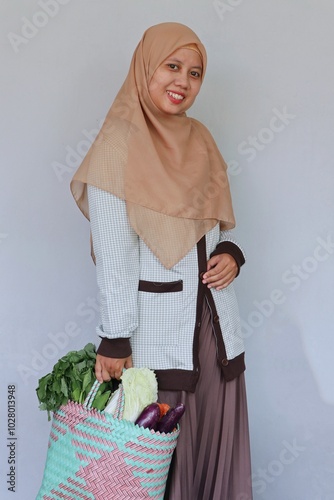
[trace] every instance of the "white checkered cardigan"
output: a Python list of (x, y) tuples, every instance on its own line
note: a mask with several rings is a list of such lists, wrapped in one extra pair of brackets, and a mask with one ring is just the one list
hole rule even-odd
[[(88, 186), (89, 209), (94, 251), (96, 258), (97, 277), (100, 294), (101, 322), (97, 329), (97, 335), (111, 339), (122, 338), (130, 338), (134, 366), (145, 366), (155, 370), (193, 370), (193, 343), (198, 285), (198, 265), (196, 245), (182, 260), (169, 270), (165, 268), (131, 227), (127, 216), (125, 202), (111, 194), (93, 186)], [(240, 322), (238, 308), (234, 290), (233, 284), (219, 291), (211, 290), (218, 315), (228, 360), (231, 360), (245, 351), (240, 331)], [(206, 234), (206, 254), (207, 260), (220, 242), (229, 241), (235, 243), (229, 231), (220, 231), (218, 224)], [(138, 291), (138, 285), (140, 280), (158, 283), (182, 282), (182, 290), (170, 293), (152, 293), (145, 291)]]

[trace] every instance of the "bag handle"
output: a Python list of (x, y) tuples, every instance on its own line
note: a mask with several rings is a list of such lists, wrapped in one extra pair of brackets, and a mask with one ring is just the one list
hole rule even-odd
[(112, 412), (113, 417), (119, 420), (123, 419), (124, 409), (124, 405), (125, 401), (123, 385), (121, 384), (120, 383), (118, 389), (119, 393), (116, 407), (113, 413)]
[(83, 406), (84, 408), (89, 410), (92, 408), (92, 404), (94, 400), (101, 383), (97, 380), (96, 379), (90, 390), (83, 404)]
[[(112, 413), (110, 413), (113, 417), (119, 420), (123, 419), (124, 409), (124, 404), (125, 402), (123, 385), (120, 384), (116, 392), (119, 391), (116, 407)], [(92, 405), (97, 393), (101, 383), (96, 379), (90, 390), (83, 404), (83, 407), (88, 410), (92, 409)]]

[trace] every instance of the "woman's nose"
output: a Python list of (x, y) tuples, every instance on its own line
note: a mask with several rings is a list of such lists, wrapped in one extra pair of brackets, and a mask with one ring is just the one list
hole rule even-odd
[(183, 88), (188, 88), (189, 86), (189, 78), (187, 74), (185, 73), (179, 73), (175, 79), (175, 84)]

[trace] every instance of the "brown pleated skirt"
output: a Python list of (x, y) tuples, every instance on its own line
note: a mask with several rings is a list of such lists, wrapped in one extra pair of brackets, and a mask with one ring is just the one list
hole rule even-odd
[(187, 406), (180, 424), (181, 430), (176, 449), (173, 457), (165, 496), (165, 500), (252, 500), (250, 454), (248, 420), (244, 374), (229, 382), (225, 382), (217, 361), (215, 339), (211, 324), (210, 311), (205, 301), (203, 309), (202, 324), (199, 342), (200, 374), (195, 393), (180, 391), (159, 391), (159, 400), (173, 405), (181, 401)]

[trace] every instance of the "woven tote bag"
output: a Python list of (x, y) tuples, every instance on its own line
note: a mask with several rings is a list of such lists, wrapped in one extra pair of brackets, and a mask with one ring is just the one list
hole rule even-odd
[(54, 413), (50, 434), (47, 455), (42, 484), (35, 500), (96, 500), (163, 499), (170, 464), (179, 433), (179, 426), (174, 432), (167, 434), (157, 432), (144, 428), (122, 419), (124, 404), (124, 395), (122, 390), (120, 402), (113, 415), (92, 408), (92, 403), (100, 384), (96, 380), (83, 405), (70, 401)]

